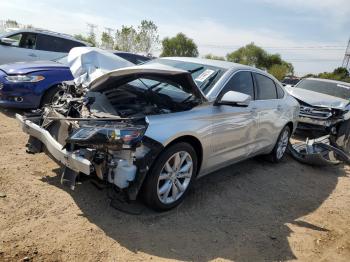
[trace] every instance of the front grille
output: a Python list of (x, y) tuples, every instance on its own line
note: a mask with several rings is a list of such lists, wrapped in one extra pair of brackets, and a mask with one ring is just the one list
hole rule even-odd
[(0, 84), (0, 91), (3, 87), (4, 85), (1, 81)]
[(304, 106), (302, 105), (300, 108), (300, 116), (308, 117), (313, 118), (322, 119), (326, 119), (332, 116), (331, 110), (327, 108), (319, 108)]

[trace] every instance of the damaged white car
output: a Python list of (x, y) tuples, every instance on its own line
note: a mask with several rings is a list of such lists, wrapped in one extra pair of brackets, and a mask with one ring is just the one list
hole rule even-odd
[(69, 86), (67, 94), (57, 103), (37, 112), (23, 116), (16, 115), (24, 131), (30, 135), (28, 150), (32, 153), (42, 152), (43, 148), (66, 168), (62, 178), (71, 180), (74, 187), (75, 176), (81, 173), (87, 175), (96, 175), (99, 179), (125, 193), (130, 200), (135, 200), (141, 191), (143, 201), (156, 210), (168, 210), (178, 205), (185, 197), (196, 178), (237, 162), (261, 154), (268, 154), (274, 162), (280, 161), (284, 156), (290, 136), (296, 127), (299, 110), (299, 103), (286, 92), (276, 79), (266, 73), (255, 68), (227, 62), (192, 58), (164, 58), (154, 60), (142, 65), (115, 70), (99, 77), (89, 85), (89, 91), (82, 97), (74, 95), (80, 86)]
[(307, 78), (302, 80), (293, 88), (287, 88), (288, 92), (300, 102), (300, 115), (298, 129), (307, 131), (309, 136), (317, 137), (322, 135), (331, 134), (337, 134), (340, 124), (341, 123), (350, 119), (350, 83), (343, 82), (325, 79)]

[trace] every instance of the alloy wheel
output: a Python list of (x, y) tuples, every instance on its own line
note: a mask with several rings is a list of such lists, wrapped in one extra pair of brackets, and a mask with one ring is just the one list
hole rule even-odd
[(181, 151), (172, 155), (166, 162), (161, 170), (160, 174), (158, 178), (157, 189), (157, 194), (160, 201), (164, 204), (172, 204), (177, 200), (184, 194), (190, 183), (193, 172), (193, 161), (190, 154), (185, 151)]
[(289, 131), (286, 129), (285, 129), (279, 139), (277, 148), (276, 155), (277, 159), (281, 159), (283, 156), (287, 148), (289, 140)]

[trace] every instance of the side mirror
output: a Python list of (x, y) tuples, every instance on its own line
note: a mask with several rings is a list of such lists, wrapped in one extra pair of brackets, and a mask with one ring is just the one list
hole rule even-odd
[(232, 91), (227, 91), (217, 103), (218, 105), (222, 105), (241, 106), (249, 106), (250, 102), (251, 102), (252, 98), (251, 96), (243, 93)]
[(2, 37), (4, 38), (0, 38), (0, 43), (6, 45), (11, 45), (19, 41), (11, 38)]

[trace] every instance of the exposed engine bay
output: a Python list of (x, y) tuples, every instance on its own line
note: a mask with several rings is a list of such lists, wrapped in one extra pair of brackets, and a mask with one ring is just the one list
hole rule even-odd
[[(189, 110), (201, 102), (190, 94), (181, 90), (174, 90), (175, 83), (169, 84), (158, 79), (136, 79), (131, 80), (131, 84), (125, 83), (97, 91), (90, 91), (81, 86), (76, 86), (72, 82), (64, 83), (62, 87), (65, 91), (63, 96), (53, 104), (26, 115), (24, 121), (29, 120), (47, 131), (67, 153), (74, 157), (81, 157), (89, 162), (90, 171), (81, 171), (86, 169), (76, 168), (65, 161), (61, 161), (59, 156), (53, 156), (65, 165), (65, 170), (62, 176), (62, 182), (67, 183), (74, 190), (76, 177), (82, 172), (88, 175), (93, 174), (106, 183), (114, 185), (120, 190), (124, 190), (129, 199), (135, 199), (144, 179), (154, 160), (163, 147), (159, 142), (145, 136), (148, 124), (146, 116), (172, 113)], [(28, 152), (33, 153), (43, 152), (45, 146), (40, 139), (31, 136), (27, 145)], [(59, 153), (55, 149), (50, 154)], [(148, 85), (150, 80), (154, 86)]]

